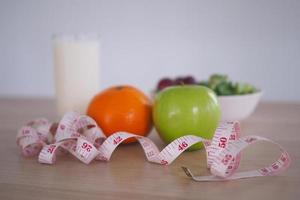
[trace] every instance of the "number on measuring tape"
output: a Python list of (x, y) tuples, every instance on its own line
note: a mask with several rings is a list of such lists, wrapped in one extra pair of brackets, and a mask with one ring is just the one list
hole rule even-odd
[(228, 165), (228, 162), (232, 159), (232, 155), (228, 154), (226, 154), (224, 158), (223, 158), (221, 162), (225, 165)]
[(114, 145), (115, 145), (119, 144), (122, 140), (123, 139), (119, 136), (117, 136), (113, 141)]
[(229, 140), (236, 140), (236, 136), (237, 135), (231, 134), (229, 138)]
[(53, 152), (56, 147), (56, 145), (50, 145), (48, 148), (47, 152), (51, 154), (53, 154)]
[(91, 145), (86, 143), (87, 142), (84, 142), (81, 147), (81, 148), (86, 150), (86, 151), (90, 152), (92, 147)]
[(181, 151), (185, 150), (188, 146), (188, 145), (184, 140), (180, 145), (179, 143), (178, 150)]
[(219, 147), (224, 148), (226, 147), (227, 138), (225, 137), (221, 137), (219, 143)]
[(169, 164), (168, 161), (167, 161), (163, 159), (163, 161), (162, 159), (160, 163), (163, 165), (168, 165)]

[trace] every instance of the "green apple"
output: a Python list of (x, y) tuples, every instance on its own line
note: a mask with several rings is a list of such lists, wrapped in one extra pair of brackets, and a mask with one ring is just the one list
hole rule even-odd
[[(163, 90), (156, 95), (153, 110), (153, 119), (155, 127), (160, 136), (164, 142), (169, 143), (178, 138), (185, 135), (196, 135), (208, 139), (212, 139), (219, 122), (221, 114), (220, 107), (215, 93), (207, 87), (195, 85), (185, 85), (181, 86), (176, 86), (167, 88)], [(203, 144), (196, 144), (189, 148), (190, 150), (194, 150), (202, 148)]]

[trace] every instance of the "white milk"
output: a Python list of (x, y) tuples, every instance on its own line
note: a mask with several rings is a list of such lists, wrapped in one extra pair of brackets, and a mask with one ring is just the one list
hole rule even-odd
[(61, 36), (55, 36), (53, 40), (54, 42), (54, 58), (56, 97), (56, 102), (58, 114), (61, 116), (68, 111), (76, 111), (85, 114), (89, 102), (96, 93), (99, 92), (100, 85), (100, 67), (99, 69), (100, 46), (98, 37), (94, 37), (75, 35), (73, 36), (63, 35)]

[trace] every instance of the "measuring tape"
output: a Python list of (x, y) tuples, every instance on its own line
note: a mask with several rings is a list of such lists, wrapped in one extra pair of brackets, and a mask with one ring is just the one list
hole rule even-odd
[[(275, 175), (287, 169), (291, 161), (289, 154), (278, 144), (266, 138), (258, 136), (248, 136), (240, 137), (240, 126), (238, 122), (221, 122), (217, 129), (212, 140), (208, 140), (194, 135), (187, 135), (179, 138), (170, 143), (161, 152), (157, 147), (149, 138), (140, 136), (126, 132), (117, 132), (107, 138), (103, 135), (101, 130), (92, 118), (73, 112), (64, 115), (63, 119), (58, 123), (51, 123), (45, 118), (35, 120), (28, 123), (20, 129), (17, 135), (17, 144), (21, 147), (21, 151), (24, 156), (38, 156), (38, 162), (46, 164), (55, 164), (56, 154), (69, 152), (83, 162), (89, 164), (92, 160), (109, 161), (112, 154), (117, 147), (125, 140), (129, 138), (136, 138), (141, 145), (149, 162), (157, 163), (163, 165), (169, 165), (184, 151), (196, 143), (202, 142), (206, 150), (207, 158), (207, 165), (211, 172), (211, 176), (194, 176), (192, 172), (186, 167), (182, 167), (187, 176), (191, 177), (194, 181), (220, 181), (261, 176), (268, 176)], [(281, 155), (275, 162), (268, 166), (260, 169), (249, 171), (236, 173), (240, 163), (242, 150), (259, 141), (271, 143), (280, 148)]]

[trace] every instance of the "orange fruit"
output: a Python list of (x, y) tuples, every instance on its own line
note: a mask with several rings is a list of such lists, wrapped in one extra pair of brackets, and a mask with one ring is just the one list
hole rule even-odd
[[(116, 86), (107, 89), (101, 92), (94, 97), (91, 101), (88, 107), (87, 115), (93, 118), (97, 123), (107, 137), (118, 131), (124, 131), (143, 136), (147, 136), (152, 128), (152, 107), (150, 99), (142, 92), (136, 88), (131, 86)], [(128, 143), (136, 141), (135, 139), (130, 138), (123, 143)]]

